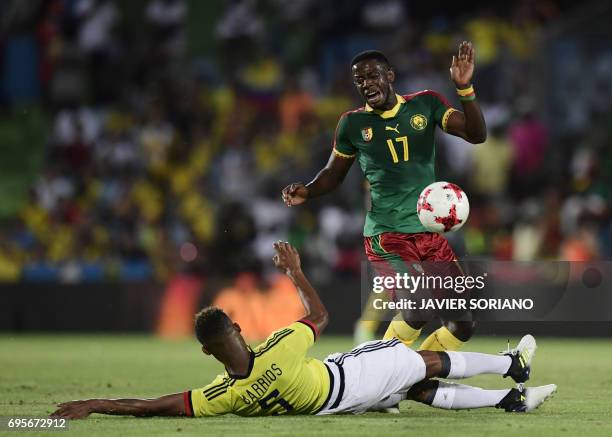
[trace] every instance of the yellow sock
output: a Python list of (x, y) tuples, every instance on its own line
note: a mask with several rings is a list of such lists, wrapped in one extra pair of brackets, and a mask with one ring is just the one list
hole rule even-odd
[(419, 350), (440, 351), (455, 351), (460, 349), (464, 343), (452, 334), (446, 327), (442, 326), (427, 337), (423, 342)]
[(361, 329), (374, 333), (377, 329), (380, 323), (380, 321), (376, 320), (359, 320), (358, 322), (359, 324)]
[(376, 310), (374, 304), (374, 300), (381, 297), (374, 293), (370, 293), (367, 303), (363, 310), (361, 317), (356, 324), (353, 335), (355, 345), (368, 341), (376, 339), (376, 332), (381, 322), (381, 317), (385, 314), (380, 310)]
[(381, 299), (378, 295), (374, 293), (370, 293), (367, 303), (363, 310), (362, 314), (358, 323), (359, 324), (359, 328), (365, 331), (370, 332), (373, 336), (378, 327), (383, 319), (381, 310), (375, 310), (374, 299)]
[(397, 338), (403, 343), (407, 346), (411, 346), (414, 342), (420, 335), (421, 329), (415, 329), (409, 326), (402, 318), (401, 314), (397, 314), (394, 318), (390, 323), (383, 337), (384, 341), (393, 338)]
[(369, 320), (359, 320), (356, 325), (354, 331), (353, 336), (353, 340), (355, 344), (359, 344), (376, 339), (376, 331), (380, 322), (376, 320), (373, 321)]

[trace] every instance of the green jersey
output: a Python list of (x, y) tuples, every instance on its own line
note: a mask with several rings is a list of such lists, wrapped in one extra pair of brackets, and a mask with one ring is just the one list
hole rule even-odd
[(441, 95), (432, 91), (427, 90), (404, 96), (397, 95), (398, 102), (395, 107), (384, 112), (373, 110), (369, 105), (343, 114), (339, 120), (334, 139), (334, 154), (348, 159), (357, 156), (361, 168), (370, 185), (371, 195), (371, 207), (367, 214), (364, 230), (364, 236), (373, 236), (386, 232), (414, 233), (427, 231), (419, 221), (416, 210), (418, 197), (424, 188), (435, 181), (435, 153), (434, 134), (436, 124), (445, 131), (447, 121), (451, 113), (455, 111)]

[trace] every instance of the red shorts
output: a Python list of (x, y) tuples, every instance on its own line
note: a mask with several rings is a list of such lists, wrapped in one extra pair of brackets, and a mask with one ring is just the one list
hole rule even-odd
[(389, 232), (370, 237), (365, 237), (364, 241), (365, 251), (369, 261), (373, 263), (387, 261), (392, 257), (397, 257), (406, 262), (432, 261), (433, 262), (448, 262), (455, 261), (457, 258), (446, 239), (439, 234), (428, 232), (408, 234), (404, 233)]
[[(372, 237), (366, 237), (364, 243), (367, 256), (377, 275), (384, 276), (406, 273), (417, 275), (423, 274), (435, 276), (461, 275), (462, 272), (456, 261), (456, 256), (446, 239), (439, 234), (427, 232), (410, 234), (393, 232), (380, 234)], [(396, 289), (388, 289), (390, 296), (394, 301), (398, 297)], [(440, 296), (437, 290), (431, 290), (436, 293), (436, 297)]]

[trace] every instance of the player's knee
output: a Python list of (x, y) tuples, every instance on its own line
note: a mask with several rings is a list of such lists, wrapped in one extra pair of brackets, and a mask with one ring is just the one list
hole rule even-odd
[(458, 339), (464, 342), (469, 340), (472, 336), (475, 330), (476, 322), (472, 321), (446, 321), (444, 324), (449, 331)]
[(402, 310), (401, 313), (403, 320), (412, 328), (417, 330), (422, 328), (427, 323), (425, 317), (417, 311), (409, 310)]
[(439, 383), (437, 380), (425, 380), (413, 385), (407, 393), (407, 399), (412, 400), (426, 404), (431, 405), (435, 396)]

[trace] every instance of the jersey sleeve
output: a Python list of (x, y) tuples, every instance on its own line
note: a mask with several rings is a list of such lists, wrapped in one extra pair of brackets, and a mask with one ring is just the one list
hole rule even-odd
[(343, 114), (340, 118), (337, 125), (335, 132), (333, 146), (333, 152), (338, 156), (345, 158), (352, 158), (356, 156), (357, 150), (351, 143), (349, 137), (349, 131), (348, 124), (349, 126), (348, 114)]
[(429, 94), (432, 113), (437, 125), (445, 131), (447, 130), (447, 125), (448, 119), (452, 113), (456, 111), (441, 94), (430, 90)]
[(307, 351), (314, 343), (318, 335), (317, 329), (313, 323), (306, 319), (302, 319), (294, 323), (287, 328), (293, 331), (287, 338), (286, 343), (286, 347), (293, 351), (296, 356), (305, 356)]
[(235, 380), (219, 375), (213, 382), (202, 388), (191, 390), (184, 393), (185, 409), (188, 416), (200, 417), (205, 416), (216, 416), (231, 413), (233, 409), (231, 390), (228, 390)]

